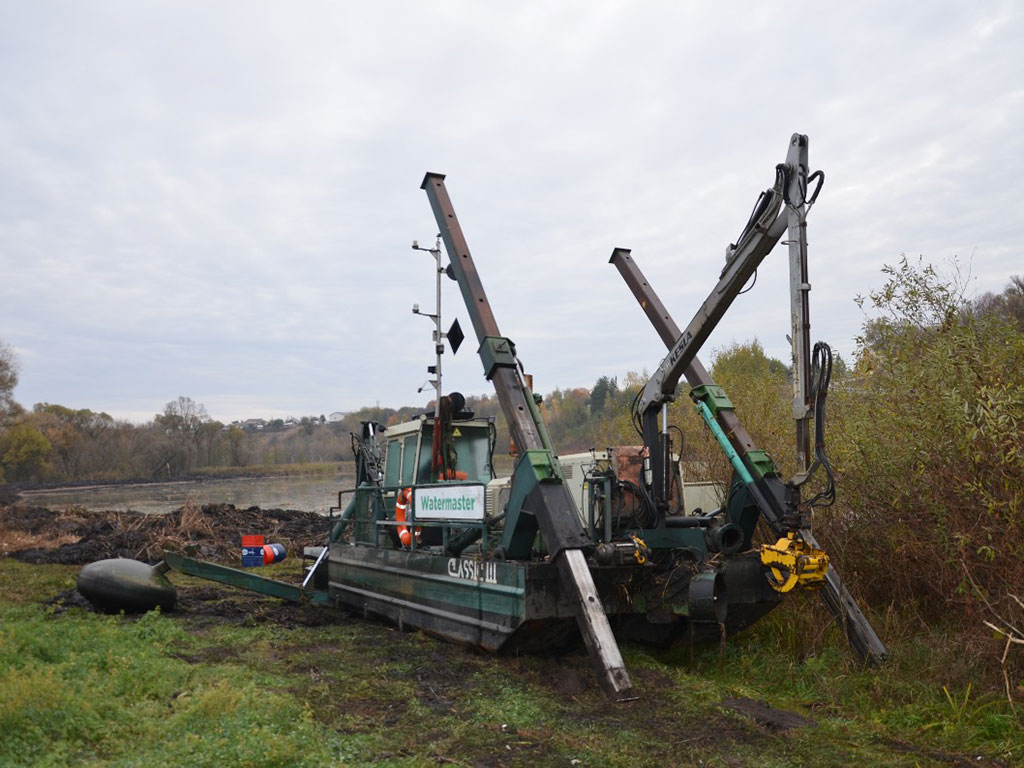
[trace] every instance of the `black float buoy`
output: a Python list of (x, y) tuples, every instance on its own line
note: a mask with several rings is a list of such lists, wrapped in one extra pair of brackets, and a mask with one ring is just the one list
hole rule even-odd
[(99, 610), (112, 613), (123, 611), (127, 613), (137, 613), (149, 611), (159, 607), (163, 610), (173, 610), (176, 602), (176, 588), (164, 575), (169, 568), (163, 561), (154, 566), (133, 559), (115, 558), (95, 562), (85, 566), (77, 577), (77, 590)]

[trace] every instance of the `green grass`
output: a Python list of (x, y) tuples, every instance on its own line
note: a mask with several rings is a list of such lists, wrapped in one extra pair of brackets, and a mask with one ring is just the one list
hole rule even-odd
[(0, 650), (0, 765), (64, 765), (76, 763), (155, 765), (169, 762), (185, 765), (320, 765), (337, 757), (344, 745), (338, 737), (315, 723), (307, 705), (284, 690), (285, 680), (257, 669), (237, 670), (218, 664), (194, 665), (174, 657), (175, 651), (195, 645), (180, 624), (155, 612), (133, 621), (71, 612), (56, 619), (31, 606), (4, 607)]
[[(948, 765), (951, 755), (976, 765), (1011, 764), (1024, 757), (1024, 732), (1005, 701), (949, 661), (957, 654), (936, 649), (937, 637), (911, 638), (895, 645), (884, 671), (864, 671), (849, 661), (830, 632), (808, 642), (809, 623), (796, 612), (778, 613), (725, 648), (656, 652), (628, 645), (623, 653), (643, 700), (629, 705), (610, 704), (598, 690), (585, 657), (493, 657), (457, 648), (422, 635), (356, 619), (323, 626), (290, 628), (261, 616), (270, 599), (229, 596), (253, 615), (242, 620), (222, 622), (153, 613), (141, 617), (99, 616), (74, 609), (58, 614), (39, 602), (72, 585), (77, 568), (24, 565), (0, 558), (0, 581), (6, 586), (0, 608), (0, 765), (202, 765), (567, 766), (759, 765)], [(815, 720), (816, 726), (775, 733), (720, 705), (725, 697), (750, 697)], [(201, 582), (175, 575), (182, 587)]]

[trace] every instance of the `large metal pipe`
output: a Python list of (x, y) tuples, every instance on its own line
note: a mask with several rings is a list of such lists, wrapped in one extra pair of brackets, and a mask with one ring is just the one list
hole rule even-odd
[[(358, 496), (358, 492), (352, 497), (342, 513), (341, 517), (331, 531), (329, 538), (329, 542), (334, 542), (340, 539), (348, 522), (351, 518), (356, 508)], [(369, 487), (369, 483), (363, 483), (360, 487)]]

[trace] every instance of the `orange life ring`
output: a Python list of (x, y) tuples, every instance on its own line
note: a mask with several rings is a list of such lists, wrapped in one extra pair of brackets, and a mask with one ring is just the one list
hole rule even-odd
[[(398, 490), (396, 498), (395, 520), (403, 525), (397, 526), (397, 532), (401, 542), (404, 547), (410, 547), (412, 540), (412, 534), (407, 526), (403, 524), (406, 522), (406, 513), (408, 506), (412, 501), (412, 488), (406, 488)], [(420, 528), (415, 528), (415, 534), (417, 543), (419, 543), (421, 530)]]

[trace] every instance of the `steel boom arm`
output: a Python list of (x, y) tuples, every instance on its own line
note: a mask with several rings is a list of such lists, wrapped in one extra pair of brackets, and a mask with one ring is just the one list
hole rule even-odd
[(770, 205), (756, 223), (750, 237), (735, 247), (718, 283), (689, 324), (675, 339), (669, 347), (669, 352), (646, 384), (637, 408), (642, 414), (673, 399), (676, 386), (708, 337), (759, 265), (776, 244), (788, 227), (787, 217), (778, 215), (782, 197), (774, 190), (766, 192), (772, 199)]
[(602, 686), (608, 695), (619, 701), (637, 698), (582, 549), (592, 544), (581, 522), (573, 500), (561, 478), (561, 471), (531, 392), (520, 377), (514, 344), (500, 333), (444, 183), (444, 174), (427, 173), (421, 186), (426, 192), (480, 345), (480, 353), (486, 376), (493, 384), (520, 456), (514, 473), (503, 545), (507, 547), (525, 546), (528, 555), (534, 532), (539, 528), (562, 581), (576, 595), (577, 620), (586, 646), (597, 668)]

